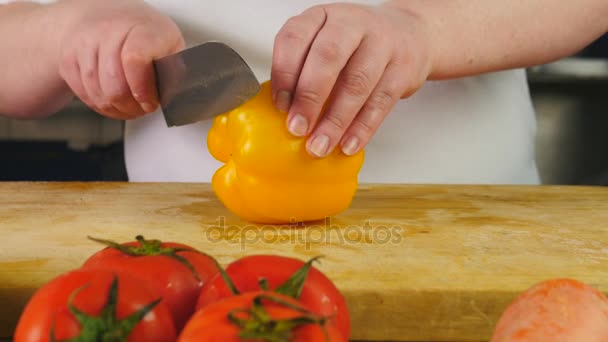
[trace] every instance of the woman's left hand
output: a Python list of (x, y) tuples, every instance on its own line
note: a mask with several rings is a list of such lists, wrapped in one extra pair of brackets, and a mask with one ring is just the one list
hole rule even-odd
[(339, 145), (345, 154), (350, 155), (357, 153), (366, 145), (398, 100), (410, 96), (422, 86), (431, 71), (431, 54), (427, 28), (421, 17), (414, 12), (391, 7), (387, 4), (380, 6), (367, 6), (352, 4), (332, 4), (315, 6), (288, 20), (276, 36), (274, 49), (271, 80), (275, 104), (281, 111), (288, 112), (287, 126), (292, 134), (299, 136), (308, 136), (307, 147), (310, 154), (317, 157), (324, 157)]

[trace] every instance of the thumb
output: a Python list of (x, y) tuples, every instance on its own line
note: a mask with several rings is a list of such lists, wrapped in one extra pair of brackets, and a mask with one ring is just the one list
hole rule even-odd
[(135, 27), (129, 33), (125, 39), (121, 53), (121, 57), (125, 76), (131, 92), (134, 98), (140, 105), (144, 111), (148, 113), (157, 109), (159, 103), (158, 94), (156, 87), (156, 77), (152, 62), (156, 59), (176, 52), (184, 49), (185, 45), (184, 40), (178, 29), (175, 34), (170, 34), (165, 30), (153, 30), (146, 27)]

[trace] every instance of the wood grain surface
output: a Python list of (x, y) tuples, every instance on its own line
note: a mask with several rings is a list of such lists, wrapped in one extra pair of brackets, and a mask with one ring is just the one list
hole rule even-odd
[(273, 226), (251, 225), (233, 216), (216, 199), (209, 184), (77, 183), (0, 183), (0, 228), (3, 236), (0, 245), (0, 337), (9, 337), (26, 302), (36, 289), (63, 272), (79, 267), (86, 258), (102, 247), (86, 239), (87, 235), (122, 241), (132, 240), (138, 233), (150, 238), (187, 243), (214, 255), (224, 264), (244, 255), (270, 253), (307, 259), (321, 254), (326, 257), (316, 266), (331, 278), (347, 298), (353, 325), (353, 340), (430, 341), (480, 341), (488, 339), (499, 316), (509, 302), (522, 291), (539, 281), (557, 277), (574, 277), (608, 293), (608, 189), (587, 187), (514, 186), (362, 185), (350, 209), (331, 219), (302, 226)]

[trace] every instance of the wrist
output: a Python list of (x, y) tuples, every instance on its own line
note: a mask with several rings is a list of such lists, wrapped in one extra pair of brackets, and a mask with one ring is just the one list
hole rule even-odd
[(42, 56), (53, 64), (54, 69), (59, 73), (59, 64), (61, 59), (63, 42), (66, 40), (69, 33), (73, 28), (77, 18), (81, 15), (74, 8), (72, 1), (59, 1), (48, 5), (38, 5), (38, 7), (32, 14), (32, 22), (36, 22), (36, 24), (41, 30), (39, 33), (39, 43), (38, 48), (42, 48), (45, 52)]
[(411, 48), (415, 49), (422, 57), (420, 63), (420, 71), (423, 75), (424, 80), (432, 78), (434, 67), (436, 64), (437, 56), (441, 53), (439, 49), (442, 45), (435, 41), (439, 37), (436, 33), (437, 29), (434, 25), (435, 21), (431, 19), (432, 15), (429, 12), (425, 1), (409, 0), (388, 0), (381, 4), (382, 7), (388, 8), (392, 11), (396, 11), (403, 14), (404, 20), (408, 22), (404, 33), (412, 37), (412, 44)]

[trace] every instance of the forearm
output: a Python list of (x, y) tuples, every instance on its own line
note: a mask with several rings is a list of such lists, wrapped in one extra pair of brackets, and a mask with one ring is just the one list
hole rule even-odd
[(0, 40), (2, 44), (2, 53), (0, 53), (0, 107), (0, 115), (18, 118), (30, 118), (43, 117), (52, 114), (68, 103), (72, 97), (70, 90), (60, 76), (58, 67), (61, 39), (67, 26), (67, 13), (64, 7), (60, 5), (43, 5), (27, 2), (16, 2), (6, 5), (0, 5)]
[(608, 1), (600, 0), (556, 1), (552, 0), (393, 0), (387, 4), (417, 13), (428, 26), (427, 32), (432, 52), (432, 70), (429, 79), (445, 79), (473, 75), (485, 72), (532, 66), (551, 62), (574, 54), (608, 31)]

